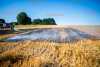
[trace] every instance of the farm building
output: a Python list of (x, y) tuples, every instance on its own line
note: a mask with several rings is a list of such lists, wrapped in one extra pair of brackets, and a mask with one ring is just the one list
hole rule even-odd
[(14, 29), (13, 23), (5, 23), (5, 20), (1, 19), (0, 20), (0, 33), (5, 32), (13, 31)]

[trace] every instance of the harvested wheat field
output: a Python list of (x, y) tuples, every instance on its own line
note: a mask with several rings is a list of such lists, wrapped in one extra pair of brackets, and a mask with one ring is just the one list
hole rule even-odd
[(4, 42), (0, 43), (0, 67), (100, 67), (100, 40), (96, 41), (88, 40), (84, 40), (80, 41), (76, 43), (58, 43), (43, 41), (45, 42), (41, 41), (43, 42), (25, 41), (16, 43), (12, 43)]

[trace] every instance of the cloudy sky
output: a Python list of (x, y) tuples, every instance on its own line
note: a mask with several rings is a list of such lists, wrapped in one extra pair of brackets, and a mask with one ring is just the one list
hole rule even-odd
[(0, 18), (2, 18), (6, 20), (7, 22), (16, 21), (16, 17), (19, 12), (26, 12), (28, 15), (29, 16), (33, 19), (40, 18), (42, 19), (43, 18), (53, 17), (56, 21), (57, 24), (61, 24), (65, 25), (66, 24), (71, 25), (69, 24), (76, 25), (100, 25), (100, 0), (0, 0)]

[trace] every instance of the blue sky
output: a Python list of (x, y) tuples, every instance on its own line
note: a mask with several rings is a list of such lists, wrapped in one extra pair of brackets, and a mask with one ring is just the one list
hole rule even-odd
[(69, 24), (74, 25), (100, 25), (100, 0), (0, 0), (0, 18), (4, 18), (7, 22), (16, 21), (16, 17), (19, 12), (26, 12), (28, 15), (29, 16), (33, 19), (40, 18), (42, 19), (43, 18), (53, 17), (56, 21), (57, 24), (66, 25), (71, 25)]

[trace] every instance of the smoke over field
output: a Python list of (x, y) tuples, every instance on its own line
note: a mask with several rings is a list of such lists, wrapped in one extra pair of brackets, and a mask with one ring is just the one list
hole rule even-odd
[(97, 40), (95, 39), (100, 39), (100, 36), (94, 35), (92, 35), (88, 33), (82, 31), (72, 28), (44, 28), (40, 29), (39, 28), (32, 30), (28, 32), (26, 32), (22, 34), (17, 35), (13, 37), (8, 38), (4, 41), (11, 41), (9, 42), (13, 41), (17, 41), (32, 40), (36, 40), (34, 41), (38, 40), (41, 41), (42, 40), (43, 41), (48, 40), (46, 41), (60, 42), (72, 42), (80, 40), (88, 39), (92, 39)]

